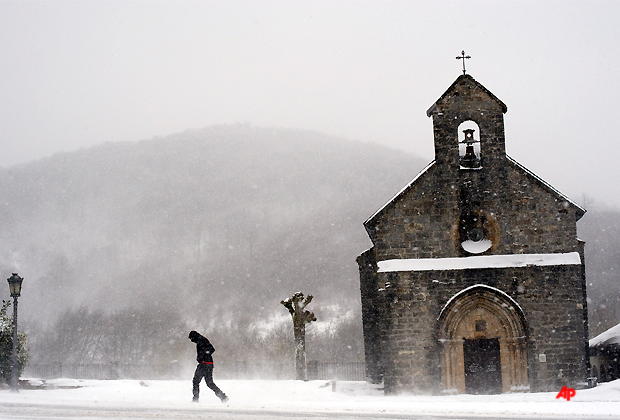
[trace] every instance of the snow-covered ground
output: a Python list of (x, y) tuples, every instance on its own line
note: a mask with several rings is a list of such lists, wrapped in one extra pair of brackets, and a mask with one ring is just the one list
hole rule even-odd
[(556, 393), (525, 393), (484, 396), (466, 395), (444, 396), (424, 396), (402, 395), (385, 397), (377, 387), (361, 382), (336, 382), (335, 393), (329, 381), (308, 381), (224, 380), (215, 382), (230, 396), (230, 401), (223, 405), (203, 383), (201, 387), (201, 402), (191, 404), (191, 381), (155, 381), (117, 380), (111, 381), (58, 379), (47, 381), (45, 389), (23, 389), (18, 393), (12, 393), (7, 390), (0, 390), (0, 419), (15, 418), (14, 411), (21, 406), (64, 408), (67, 413), (71, 410), (110, 410), (147, 409), (164, 414), (169, 410), (193, 412), (211, 409), (238, 411), (276, 412), (281, 411), (294, 411), (298, 413), (315, 413), (327, 417), (344, 413), (348, 414), (415, 415), (486, 415), (490, 417), (511, 417), (520, 416), (569, 418), (574, 417), (620, 418), (620, 380), (602, 384), (593, 389), (578, 390), (572, 400), (556, 399)]

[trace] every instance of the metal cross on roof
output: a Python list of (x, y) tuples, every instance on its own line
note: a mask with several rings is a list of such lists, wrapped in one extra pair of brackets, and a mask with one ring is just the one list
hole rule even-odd
[(461, 56), (457, 56), (456, 59), (462, 59), (463, 61), (463, 74), (466, 74), (465, 61), (465, 59), (469, 59), (472, 57), (468, 55), (466, 57), (464, 50), (463, 50), (461, 54)]

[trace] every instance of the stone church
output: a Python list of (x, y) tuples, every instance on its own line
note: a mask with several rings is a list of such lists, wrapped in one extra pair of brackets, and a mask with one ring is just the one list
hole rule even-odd
[(488, 393), (558, 391), (565, 385), (574, 388), (584, 387), (589, 371), (584, 245), (577, 237), (576, 223), (586, 211), (505, 153), (504, 114), (508, 109), (503, 102), (468, 74), (462, 74), (426, 112), (433, 121), (435, 160), (363, 224), (374, 246), (358, 256), (367, 374), (374, 383), (384, 381), (385, 393)]

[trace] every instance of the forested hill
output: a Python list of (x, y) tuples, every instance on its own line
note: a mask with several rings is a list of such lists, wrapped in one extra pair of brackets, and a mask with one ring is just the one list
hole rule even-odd
[(133, 306), (174, 308), (185, 319), (221, 322), (232, 317), (262, 318), (286, 310), (278, 303), (298, 290), (315, 295), (314, 307), (338, 305), (347, 311), (358, 307), (360, 289), (355, 257), (371, 245), (361, 223), (416, 175), (427, 162), (405, 153), (308, 131), (261, 128), (245, 125), (213, 126), (213, 127), (135, 143), (110, 143), (77, 152), (64, 153), (32, 163), (0, 170), (0, 273), (18, 272), (25, 278), (21, 309), (24, 316), (50, 320), (67, 308), (85, 306), (91, 309), (118, 310)]
[[(315, 295), (312, 309), (326, 321), (328, 311), (353, 311), (359, 317), (359, 279), (355, 257), (371, 246), (362, 223), (406, 184), (429, 162), (404, 152), (301, 130), (260, 128), (247, 125), (216, 126), (134, 143), (111, 143), (0, 170), (0, 273), (19, 272), (25, 279), (20, 309), (21, 320), (54, 323), (58, 315), (71, 308), (86, 308), (110, 313), (132, 309), (166, 308), (193, 325), (206, 327), (234, 322), (261, 323), (275, 314), (288, 314), (278, 302), (298, 291)], [(618, 212), (590, 210), (579, 224), (580, 238), (586, 241), (592, 335), (620, 321), (618, 272), (620, 227)]]

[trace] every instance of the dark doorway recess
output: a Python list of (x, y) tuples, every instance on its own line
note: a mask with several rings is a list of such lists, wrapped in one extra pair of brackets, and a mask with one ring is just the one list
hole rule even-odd
[(501, 368), (500, 349), (499, 339), (478, 339), (464, 340), (463, 348), (464, 354), (465, 386), (467, 394), (500, 394), (502, 391)]

